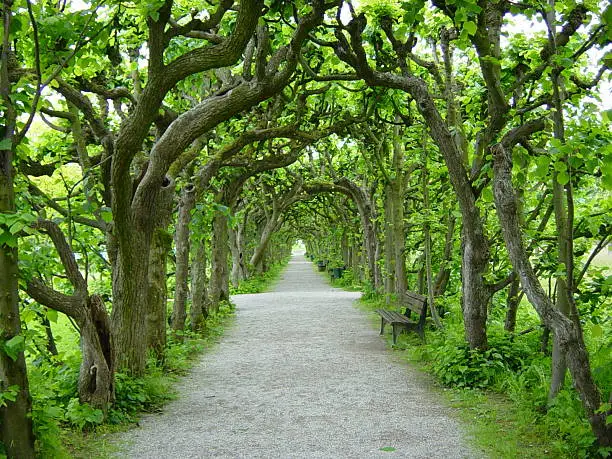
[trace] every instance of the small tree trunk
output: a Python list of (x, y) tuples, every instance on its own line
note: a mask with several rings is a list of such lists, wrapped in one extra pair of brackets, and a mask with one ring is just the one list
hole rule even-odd
[(208, 314), (207, 303), (207, 291), (206, 286), (207, 282), (206, 275), (207, 258), (206, 253), (206, 245), (204, 240), (200, 237), (192, 241), (192, 248), (193, 252), (192, 261), (192, 303), (190, 313), (191, 330), (194, 332), (201, 329)]
[(510, 284), (507, 296), (507, 302), (506, 300), (507, 308), (506, 315), (504, 324), (504, 328), (506, 332), (513, 333), (515, 330), (517, 313), (520, 301), (519, 292), (520, 294), (520, 281), (518, 277)]
[[(0, 391), (5, 391), (16, 388), (17, 392), (15, 402), (8, 401), (5, 406), (0, 406), (0, 440), (5, 446), (9, 458), (34, 458), (34, 437), (32, 432), (31, 409), (31, 401), (24, 354), (22, 350), (17, 352), (15, 360), (6, 353), (0, 350)], [(18, 282), (17, 249), (0, 244), (0, 342), (5, 342), (20, 336), (21, 330), (18, 297)], [(0, 211), (6, 211), (6, 188), (7, 184), (0, 170)], [(12, 167), (3, 161), (2, 155), (5, 151), (0, 151), (0, 169), (4, 166)]]
[(440, 263), (439, 268), (434, 283), (434, 296), (439, 296), (444, 293), (450, 276), (450, 270), (447, 266), (452, 260), (454, 241), (454, 234), (456, 219), (451, 209), (448, 214), (447, 224), (447, 228), (443, 258)]
[(213, 231), (211, 243), (212, 256), (211, 261), (212, 268), (211, 273), (209, 295), (211, 312), (216, 313), (219, 307), (219, 303), (229, 299), (229, 285), (227, 285), (228, 275), (228, 219), (226, 215), (219, 212), (216, 212), (213, 222)]
[(54, 356), (58, 356), (58, 352), (55, 339), (53, 333), (50, 322), (47, 316), (43, 313), (41, 316), (41, 321), (44, 328), (47, 339), (47, 343), (46, 348), (49, 353)]
[(463, 288), (462, 303), (466, 339), (471, 349), (486, 349), (488, 345), (486, 330), (488, 307), (491, 297), (491, 290), (485, 282), (484, 275), (488, 266), (489, 256), (488, 244), (483, 234), (477, 233), (475, 228), (464, 222), (462, 228), (462, 284)]
[(186, 304), (189, 291), (188, 286), (189, 258), (189, 226), (191, 219), (191, 213), (195, 205), (195, 187), (189, 184), (184, 187), (179, 204), (179, 211), (177, 225), (175, 235), (176, 261), (176, 283), (171, 324), (174, 331), (184, 330), (187, 313), (186, 315)]
[(148, 285), (148, 303), (146, 313), (147, 337), (146, 341), (147, 349), (152, 349), (158, 361), (163, 361), (167, 339), (166, 333), (167, 323), (167, 300), (168, 296), (167, 285), (167, 262), (172, 243), (172, 238), (167, 231), (171, 219), (174, 196), (174, 188), (169, 186), (164, 190), (158, 203), (155, 221), (155, 229), (153, 233), (149, 258)]
[(238, 288), (242, 279), (241, 278), (241, 268), (242, 258), (243, 254), (238, 246), (238, 240), (237, 229), (229, 228), (229, 243), (231, 255), (232, 263), (232, 267), (231, 271), (230, 278), (231, 283), (234, 288)]
[(150, 269), (148, 275), (148, 307), (146, 315), (147, 325), (147, 347), (153, 351), (158, 361), (163, 361), (166, 343), (167, 309), (167, 261), (172, 243), (172, 238), (165, 230), (158, 228), (154, 233), (150, 255)]
[(395, 292), (400, 296), (408, 290), (404, 241), (405, 241), (404, 218), (403, 191), (403, 183), (396, 179), (392, 188), (392, 198), (394, 203), (393, 208), (393, 225), (394, 255), (395, 261), (394, 265), (395, 271)]
[(429, 211), (430, 211), (429, 192), (428, 187), (429, 185), (427, 159), (427, 151), (426, 144), (423, 145), (422, 166), (422, 187), (425, 217), (423, 229), (424, 235), (424, 251), (428, 302), (431, 316), (437, 328), (443, 328), (434, 301), (434, 289), (433, 282), (431, 244), (430, 224), (429, 220), (430, 216)]
[(395, 293), (395, 251), (393, 235), (393, 206), (394, 204), (391, 189), (391, 185), (387, 184), (385, 187), (385, 194), (384, 199), (385, 203), (384, 208), (384, 242), (383, 246), (385, 270), (383, 283), (386, 297), (388, 303), (391, 294)]

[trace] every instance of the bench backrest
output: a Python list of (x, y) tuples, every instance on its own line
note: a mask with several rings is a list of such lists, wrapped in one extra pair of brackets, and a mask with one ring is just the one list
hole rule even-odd
[(409, 309), (420, 315), (426, 315), (427, 309), (427, 297), (411, 291), (406, 291), (404, 294), (406, 305)]

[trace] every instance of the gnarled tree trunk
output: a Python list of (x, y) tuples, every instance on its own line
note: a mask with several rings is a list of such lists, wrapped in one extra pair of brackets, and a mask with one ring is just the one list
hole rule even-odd
[(523, 243), (523, 235), (517, 210), (518, 206), (512, 181), (512, 161), (511, 154), (512, 142), (501, 143), (492, 147), (494, 158), (494, 195), (497, 212), (507, 250), (515, 272), (519, 275), (524, 291), (545, 325), (552, 330), (560, 348), (566, 357), (566, 362), (574, 382), (574, 386), (579, 394), (591, 426), (601, 446), (612, 446), (612, 425), (606, 425), (606, 419), (611, 413), (596, 413), (601, 405), (601, 396), (592, 376), (588, 355), (579, 323), (573, 321), (556, 308), (544, 291), (533, 269)]

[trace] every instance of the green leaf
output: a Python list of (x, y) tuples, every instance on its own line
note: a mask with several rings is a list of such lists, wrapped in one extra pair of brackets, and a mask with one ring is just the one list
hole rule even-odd
[(3, 231), (5, 232), (0, 233), (0, 245), (5, 245), (12, 248), (17, 247), (17, 237), (16, 237), (9, 232), (7, 231)]
[(10, 233), (14, 235), (18, 234), (26, 225), (25, 224), (23, 221), (16, 221), (9, 229)]
[(545, 177), (548, 173), (549, 166), (552, 159), (548, 156), (541, 156), (536, 159), (536, 165), (535, 175), (536, 177), (541, 179)]
[(48, 320), (53, 323), (57, 323), (58, 319), (58, 312), (52, 309), (47, 309), (46, 314)]
[(100, 213), (102, 219), (107, 223), (111, 223), (113, 221), (113, 217), (112, 212), (107, 210), (108, 211), (102, 211), (101, 214)]
[(25, 337), (21, 335), (17, 335), (12, 338), (4, 343), (3, 347), (6, 354), (14, 361), (16, 361), (19, 354), (25, 350)]
[(476, 32), (477, 31), (477, 27), (475, 23), (472, 21), (465, 21), (463, 25), (468, 34), (473, 36)]
[(557, 178), (557, 182), (561, 185), (565, 185), (569, 182), (570, 178), (570, 177), (567, 171), (566, 170), (562, 170), (564, 171), (559, 172), (556, 178)]
[(591, 334), (593, 338), (600, 338), (602, 335), (603, 337), (603, 328), (598, 324), (592, 324), (590, 328)]
[(12, 141), (9, 139), (2, 139), (4, 140), (0, 141), (0, 150), (10, 150), (12, 147)]
[(488, 202), (493, 202), (494, 199), (492, 191), (490, 188), (485, 188), (482, 193), (482, 197), (483, 201)]
[(396, 450), (396, 448), (388, 446), (384, 446), (386, 447), (382, 447), (378, 450), (382, 451), (387, 452), (395, 452)]
[(601, 180), (602, 178), (602, 185), (604, 189), (608, 190), (612, 190), (612, 162), (604, 162), (604, 163), (601, 168), (602, 175)]

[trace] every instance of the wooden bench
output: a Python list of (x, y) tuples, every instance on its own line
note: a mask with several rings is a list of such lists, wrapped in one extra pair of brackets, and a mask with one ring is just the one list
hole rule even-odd
[[(398, 335), (401, 331), (414, 332), (425, 342), (424, 329), (427, 310), (427, 297), (413, 292), (405, 292), (404, 296), (404, 300), (406, 307), (406, 314), (400, 314), (399, 312), (380, 309), (374, 311), (381, 316), (381, 328), (380, 335), (384, 335), (384, 329), (386, 324), (391, 324), (393, 328), (393, 344), (396, 344)], [(413, 312), (419, 315), (418, 321), (411, 320), (409, 315)]]

